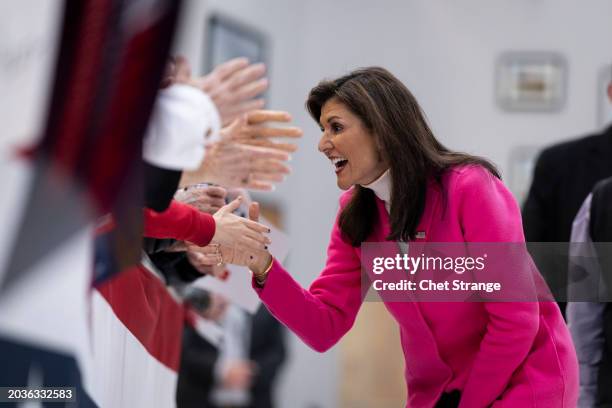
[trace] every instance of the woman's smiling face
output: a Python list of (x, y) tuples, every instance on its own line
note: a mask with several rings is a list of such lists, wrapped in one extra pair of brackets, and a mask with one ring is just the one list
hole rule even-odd
[(323, 105), (319, 122), (323, 133), (319, 142), (318, 149), (330, 159), (336, 173), (338, 187), (345, 190), (356, 184), (366, 185), (377, 179), (388, 167), (379, 155), (374, 136), (368, 130), (364, 125), (361, 119), (335, 98), (331, 98)]

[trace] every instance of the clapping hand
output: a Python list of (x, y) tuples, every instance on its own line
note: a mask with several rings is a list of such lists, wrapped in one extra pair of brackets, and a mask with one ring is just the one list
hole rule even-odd
[(205, 159), (199, 169), (191, 172), (184, 172), (181, 181), (181, 185), (193, 184), (205, 181), (223, 185), (229, 188), (245, 188), (254, 190), (269, 191), (274, 190), (274, 183), (283, 181), (286, 175), (290, 173), (290, 168), (285, 164), (289, 159), (289, 154), (281, 150), (263, 147), (253, 146), (233, 142), (221, 141), (207, 145)]
[(179, 56), (174, 59), (174, 79), (176, 83), (184, 83), (195, 87), (203, 91), (211, 98), (217, 109), (221, 118), (222, 127), (230, 124), (233, 120), (250, 111), (262, 108), (264, 104), (264, 99), (252, 99), (264, 92), (268, 86), (268, 80), (264, 77), (266, 70), (265, 65), (261, 63), (252, 64), (245, 58), (236, 58), (218, 65), (212, 72), (201, 77), (192, 77), (190, 67), (186, 59)]
[(236, 119), (229, 125), (221, 130), (221, 138), (225, 141), (231, 141), (249, 145), (277, 149), (289, 153), (293, 152), (297, 150), (297, 145), (290, 143), (277, 142), (272, 138), (297, 138), (301, 137), (303, 133), (301, 129), (297, 127), (275, 127), (269, 126), (268, 122), (287, 123), (292, 120), (290, 113), (283, 111), (261, 110), (256, 110), (245, 114)]
[(302, 130), (296, 127), (276, 127), (270, 126), (271, 122), (287, 123), (291, 120), (290, 113), (282, 111), (258, 110), (243, 115), (221, 131), (221, 141), (207, 144), (205, 160), (198, 170), (184, 173), (181, 185), (191, 184), (205, 181), (212, 182), (232, 188), (245, 188), (255, 190), (269, 191), (274, 188), (274, 184), (283, 181), (286, 175), (291, 172), (286, 162), (290, 159), (289, 153), (294, 152), (298, 147), (294, 144), (272, 140), (279, 137), (294, 138), (301, 138)]

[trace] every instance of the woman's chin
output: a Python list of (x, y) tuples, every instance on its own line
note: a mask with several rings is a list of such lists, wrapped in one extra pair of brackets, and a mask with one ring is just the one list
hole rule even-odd
[(339, 177), (337, 180), (337, 186), (342, 190), (347, 190), (351, 187), (352, 187), (354, 183), (351, 183), (346, 181)]

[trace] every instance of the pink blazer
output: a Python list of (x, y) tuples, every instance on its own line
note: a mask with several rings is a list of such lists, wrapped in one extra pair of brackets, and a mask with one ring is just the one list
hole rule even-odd
[[(405, 375), (408, 391), (408, 407), (417, 408), (433, 407), (443, 392), (461, 390), (461, 408), (504, 407), (572, 408), (576, 406), (578, 395), (578, 364), (571, 337), (557, 305), (551, 302), (480, 303), (470, 302), (443, 303), (439, 302), (386, 302), (386, 307), (399, 324), (405, 360)], [(343, 239), (336, 222), (333, 228), (327, 254), (326, 266), (308, 290), (303, 289), (276, 260), (263, 287), (255, 289), (270, 311), (313, 349), (322, 352), (334, 345), (352, 326), (362, 302), (361, 293), (360, 248), (354, 248)], [(417, 230), (426, 232), (424, 240), (432, 242), (524, 242), (520, 212), (515, 200), (504, 184), (480, 166), (464, 166), (449, 170), (442, 180), (448, 195), (444, 212), (441, 191), (436, 184), (430, 183), (427, 191), (426, 208)], [(389, 232), (389, 217), (383, 202), (377, 199), (380, 223), (367, 241), (382, 242)], [(344, 206), (352, 194), (350, 190), (342, 195), (339, 205)]]

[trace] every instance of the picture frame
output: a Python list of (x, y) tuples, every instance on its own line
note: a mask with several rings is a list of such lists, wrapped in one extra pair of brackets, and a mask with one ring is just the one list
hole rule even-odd
[(567, 89), (568, 65), (564, 56), (557, 52), (531, 51), (508, 51), (501, 54), (497, 61), (495, 81), (495, 94), (498, 106), (503, 110), (511, 112), (558, 112), (564, 107)]
[(597, 127), (603, 127), (612, 124), (612, 103), (610, 103), (607, 93), (607, 87), (612, 81), (612, 64), (609, 64), (602, 67), (599, 72), (597, 83), (597, 90), (596, 88), (598, 110), (597, 115)]
[(237, 57), (247, 57), (250, 62), (260, 62), (268, 64), (268, 51), (269, 41), (267, 36), (261, 30), (239, 21), (219, 13), (213, 13), (207, 16), (206, 27), (206, 45), (204, 66), (206, 72), (210, 72), (213, 68), (221, 63)]

